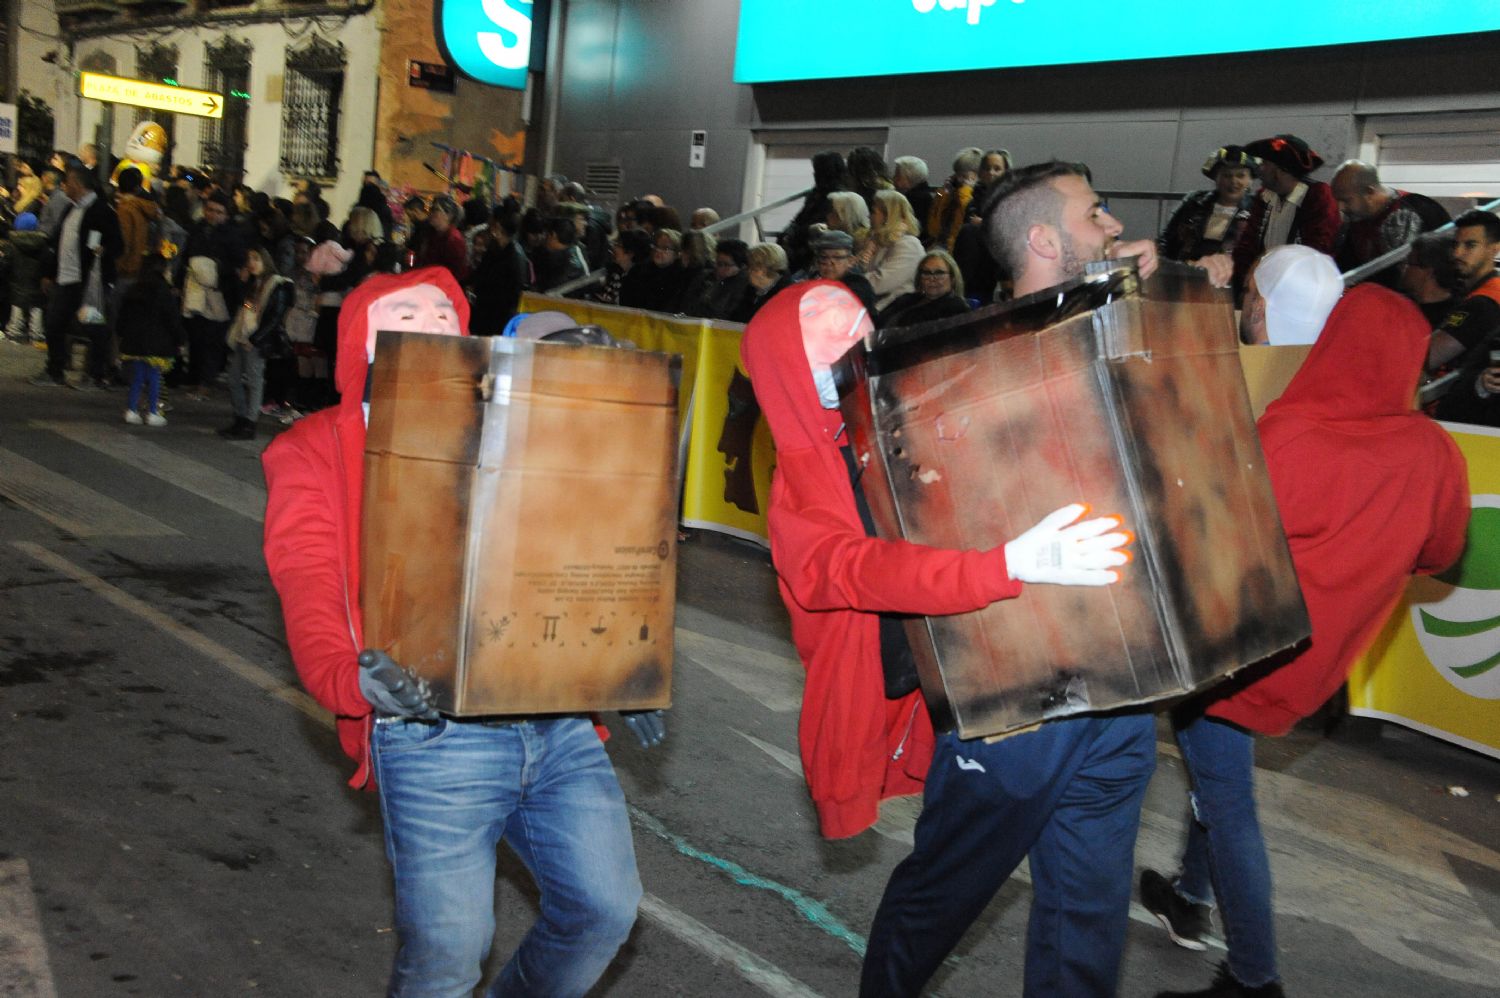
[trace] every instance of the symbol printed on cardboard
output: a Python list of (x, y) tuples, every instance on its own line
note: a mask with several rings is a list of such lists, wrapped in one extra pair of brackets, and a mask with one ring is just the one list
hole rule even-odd
[(545, 615), (543, 618), (544, 624), (542, 638), (546, 641), (555, 641), (557, 637), (559, 616), (555, 615)]
[(590, 629), (590, 632), (595, 635), (603, 635), (607, 630), (605, 626), (603, 616), (600, 616), (597, 625)]
[(650, 636), (649, 619), (644, 619), (639, 631), (639, 640), (643, 642), (648, 641)]

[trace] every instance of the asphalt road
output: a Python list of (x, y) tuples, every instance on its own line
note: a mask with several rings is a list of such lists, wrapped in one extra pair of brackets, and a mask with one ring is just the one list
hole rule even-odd
[[(375, 799), (343, 785), (349, 773), (326, 718), (297, 688), (259, 548), (263, 489), (257, 456), (265, 441), (224, 443), (211, 430), (228, 421), (228, 402), (178, 403), (164, 429), (123, 426), (122, 395), (27, 387), (41, 354), (0, 343), (0, 876), (0, 996), (367, 996), (381, 993), (394, 948), (388, 878)], [(877, 829), (841, 843), (820, 841), (794, 756), (799, 676), (767, 556), (751, 546), (701, 533), (680, 549), (677, 659), (668, 743), (645, 752), (619, 726), (608, 747), (630, 802), (646, 899), (631, 939), (595, 993), (613, 996), (851, 995), (865, 934), (889, 870), (906, 853), (917, 802), (888, 805)], [(1279, 943), (1289, 993), (1299, 995), (1500, 996), (1500, 763), (1395, 727), (1363, 721), (1330, 738), (1312, 729), (1260, 745), (1259, 795), (1276, 877)], [(1005, 887), (934, 984), (934, 993), (955, 996), (1019, 994), (1028, 888), (1023, 871)], [(1206, 985), (1222, 950), (1182, 951), (1137, 907), (1125, 953), (1122, 995)], [(1170, 868), (1180, 842), (1186, 805), (1180, 760), (1164, 737), (1138, 844), (1139, 864)], [(497, 968), (534, 916), (534, 894), (520, 865), (506, 856), (497, 889)]]

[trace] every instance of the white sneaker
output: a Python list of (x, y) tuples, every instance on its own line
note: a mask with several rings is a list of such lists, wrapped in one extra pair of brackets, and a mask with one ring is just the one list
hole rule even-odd
[(144, 422), (141, 416), (136, 410), (126, 410), (124, 414), (124, 420), (126, 424), (133, 425), (140, 425)]
[(157, 412), (153, 412), (146, 415), (145, 420), (146, 425), (154, 427), (158, 427), (167, 425), (167, 419)]

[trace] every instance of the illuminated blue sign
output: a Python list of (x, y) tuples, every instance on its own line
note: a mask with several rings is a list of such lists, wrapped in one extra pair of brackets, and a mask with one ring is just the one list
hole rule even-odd
[(1227, 8), (1207, 8), (1198, 0), (1154, 0), (1149, 4), (1122, 5), (1116, 0), (741, 0), (734, 80), (741, 84), (1133, 60), (1354, 43), (1500, 30), (1500, 3), (1471, 0), (1410, 0), (1385, 11), (1368, 0), (1259, 0), (1226, 22), (1213, 20)]
[(446, 61), (466, 76), (482, 83), (513, 89), (525, 89), (529, 70), (543, 62), (545, 49), (546, 0), (435, 0), (434, 16), (437, 41)]

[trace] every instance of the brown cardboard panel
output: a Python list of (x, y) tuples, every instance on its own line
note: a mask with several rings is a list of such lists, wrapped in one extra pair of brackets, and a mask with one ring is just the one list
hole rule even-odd
[(908, 624), (929, 704), (966, 737), (1000, 733), (1048, 718), (1177, 696), (1306, 637), (1306, 620), (1249, 413), (1227, 301), (1190, 276), (1170, 271), (1141, 290), (1132, 271), (1115, 271), (1053, 293), (878, 337), (868, 356), (848, 358), (839, 373), (852, 444), (865, 465), (863, 485), (880, 534), (943, 547), (986, 549), (1002, 544), (1063, 504), (1088, 500), (1098, 513), (1119, 513), (1137, 534), (1136, 559), (1114, 587), (1029, 586), (1022, 596), (975, 612)]
[[(443, 711), (461, 716), (553, 713), (669, 706), (675, 594), (676, 432), (676, 357), (632, 351), (566, 345), (381, 333), (378, 343), (367, 454), (366, 560), (394, 566), (379, 591), (364, 591), (367, 635), (404, 651), (393, 656), (433, 682)], [(427, 608), (427, 592), (442, 592), (447, 611)]]

